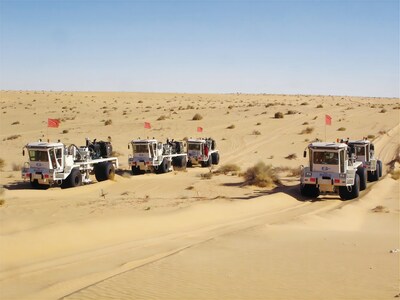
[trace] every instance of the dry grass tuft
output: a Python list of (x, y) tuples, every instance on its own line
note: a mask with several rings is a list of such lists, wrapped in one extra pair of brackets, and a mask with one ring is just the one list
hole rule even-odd
[(21, 137), (21, 135), (12, 135), (8, 137), (3, 139), (3, 141), (9, 140), (13, 140), (17, 139)]
[(280, 181), (274, 169), (271, 165), (266, 165), (262, 161), (253, 166), (247, 169), (243, 176), (245, 180), (245, 184), (250, 185), (254, 185), (260, 187), (268, 187), (272, 186), (276, 184), (280, 184)]
[(235, 127), (235, 125), (233, 124), (229, 126), (228, 125), (227, 129), (234, 129)]
[(253, 130), (252, 135), (261, 135), (261, 132), (257, 130)]
[(277, 112), (276, 114), (275, 112), (274, 118), (277, 119), (284, 118), (284, 116), (282, 112)]
[(110, 119), (105, 121), (104, 120), (104, 124), (105, 126), (112, 125), (112, 120)]
[(314, 127), (308, 127), (304, 129), (299, 133), (302, 134), (310, 134), (314, 131)]
[(338, 131), (344, 131), (347, 129), (345, 127), (341, 127), (336, 130)]
[(2, 171), (5, 166), (5, 162), (4, 159), (0, 158), (0, 171)]
[(389, 211), (385, 206), (379, 205), (374, 208), (370, 210), (373, 212), (378, 213), (389, 213)]
[(166, 120), (167, 117), (165, 115), (161, 115), (157, 120), (157, 121)]
[(197, 113), (193, 116), (192, 120), (201, 120), (204, 118), (198, 113)]
[(216, 171), (216, 174), (226, 174), (224, 175), (230, 174), (235, 175), (239, 173), (241, 168), (238, 165), (234, 164), (226, 164), (222, 166)]
[(292, 160), (297, 158), (297, 155), (295, 153), (291, 153), (293, 154), (289, 154), (286, 158), (285, 156), (285, 159)]
[(317, 108), (323, 108), (323, 106), (324, 105), (321, 104), (317, 105), (316, 109)]

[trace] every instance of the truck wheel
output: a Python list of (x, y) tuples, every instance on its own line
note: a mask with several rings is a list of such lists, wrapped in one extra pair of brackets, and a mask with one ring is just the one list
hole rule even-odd
[(32, 180), (34, 181), (30, 181), (30, 183), (31, 187), (35, 189), (39, 189), (41, 185), (39, 184), (37, 179)]
[(375, 171), (371, 171), (369, 172), (369, 176), (368, 176), (369, 181), (373, 182), (374, 181), (378, 181), (380, 176), (380, 172), (378, 171), (380, 171), (379, 164), (380, 161), (378, 161), (376, 165), (376, 169)]
[(132, 175), (138, 175), (142, 173), (139, 166), (133, 166), (131, 167), (132, 173)]
[(382, 177), (383, 176), (382, 167), (382, 161), (378, 160), (377, 163), (377, 169), (379, 169), (379, 177)]
[(189, 160), (188, 159), (186, 166), (190, 168), (191, 167), (193, 166), (191, 161)]
[(114, 165), (110, 162), (102, 162), (104, 163), (99, 163), (94, 166), (95, 177), (98, 182), (104, 181), (107, 180), (113, 180), (115, 175), (115, 169)]
[(360, 178), (358, 174), (356, 172), (355, 177), (354, 186), (340, 186), (339, 189), (339, 194), (341, 199), (344, 200), (348, 200), (356, 198), (359, 196), (360, 184)]
[(80, 186), (82, 183), (82, 175), (78, 169), (73, 169), (69, 175), (65, 180), (63, 183), (63, 187), (65, 187), (67, 188)]
[(212, 156), (210, 155), (207, 161), (202, 161), (201, 164), (203, 168), (208, 167), (210, 167), (212, 163)]
[(169, 169), (169, 163), (167, 159), (165, 158), (164, 158), (161, 164), (158, 168), (158, 173), (160, 174), (167, 173)]
[(212, 164), (217, 165), (219, 164), (219, 158), (220, 160), (219, 154), (218, 152), (214, 152), (213, 154), (212, 152)]
[(300, 183), (300, 191), (302, 196), (303, 196), (309, 197), (316, 198), (319, 196), (320, 192), (316, 185), (306, 184), (304, 184), (304, 185)]
[(367, 185), (367, 169), (361, 166), (357, 169), (357, 172), (355, 172), (359, 175), (360, 179), (360, 189), (361, 191), (366, 189)]

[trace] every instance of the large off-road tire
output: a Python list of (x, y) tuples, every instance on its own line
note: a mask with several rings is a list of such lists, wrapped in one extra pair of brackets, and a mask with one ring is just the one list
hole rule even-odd
[(341, 199), (344, 200), (349, 200), (357, 198), (359, 196), (360, 186), (360, 177), (356, 172), (355, 176), (354, 185), (349, 187), (345, 186), (340, 186), (339, 189), (339, 194)]
[(355, 172), (359, 175), (360, 179), (360, 191), (365, 190), (367, 186), (367, 169), (361, 166), (357, 169), (357, 172)]
[(40, 184), (39, 184), (37, 179), (32, 180), (34, 181), (30, 181), (30, 183), (31, 187), (35, 189), (39, 189), (40, 188)]
[(73, 169), (69, 175), (64, 181), (62, 185), (62, 187), (67, 188), (76, 187), (82, 185), (82, 175), (79, 170), (80, 169)]
[(187, 161), (186, 156), (180, 156), (172, 158), (172, 164), (174, 167), (175, 168), (182, 169), (186, 169)]
[(210, 167), (212, 163), (212, 155), (210, 155), (207, 161), (203, 161), (202, 160), (201, 165), (204, 169), (206, 167)]
[(377, 163), (377, 169), (379, 169), (379, 177), (378, 179), (383, 176), (382, 163), (382, 161), (378, 160)]
[(115, 176), (115, 169), (114, 165), (110, 162), (102, 162), (104, 163), (99, 163), (94, 166), (95, 177), (98, 182), (104, 181), (107, 180), (113, 180)]
[(220, 157), (218, 152), (213, 152), (211, 156), (212, 156), (212, 164), (217, 165), (219, 164)]
[(320, 191), (319, 190), (316, 186), (317, 185), (309, 184), (304, 184), (304, 185), (300, 183), (300, 192), (302, 196), (303, 196), (309, 197), (316, 198), (320, 195)]
[(159, 166), (157, 172), (159, 174), (167, 173), (169, 171), (170, 163), (165, 157), (162, 162)]
[(376, 168), (376, 170), (374, 171), (369, 171), (368, 174), (368, 181), (374, 182), (372, 181), (378, 181), (381, 175), (380, 171), (381, 171), (382, 168), (379, 165), (383, 164), (380, 162), (382, 161), (377, 161)]
[(137, 175), (142, 174), (145, 172), (139, 169), (141, 168), (138, 166), (133, 166), (131, 167), (132, 175)]
[(186, 166), (190, 168), (191, 167), (193, 167), (193, 165), (191, 161), (192, 160), (188, 160)]

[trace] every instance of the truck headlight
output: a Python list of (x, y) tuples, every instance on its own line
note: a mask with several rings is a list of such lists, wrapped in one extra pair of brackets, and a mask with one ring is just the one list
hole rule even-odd
[(310, 172), (305, 172), (305, 177), (311, 177), (312, 175), (312, 173)]
[(346, 178), (346, 173), (340, 173), (339, 176), (339, 178), (343, 179)]

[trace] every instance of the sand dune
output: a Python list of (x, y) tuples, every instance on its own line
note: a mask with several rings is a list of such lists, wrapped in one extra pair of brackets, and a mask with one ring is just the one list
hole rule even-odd
[[(114, 148), (120, 155), (121, 169), (127, 169), (128, 143), (133, 138), (149, 136), (161, 139), (197, 136), (196, 126), (204, 127), (204, 135), (215, 137), (221, 154), (221, 164), (234, 163), (244, 169), (261, 160), (274, 166), (296, 167), (307, 162), (300, 157), (309, 140), (319, 138), (331, 140), (341, 137), (361, 138), (368, 135), (375, 140), (376, 153), (386, 163), (393, 159), (400, 144), (398, 99), (360, 98), (323, 96), (257, 95), (234, 94), (226, 95), (154, 94), (138, 93), (64, 93), (1, 91), (0, 137), (3, 141), (0, 156), (5, 162), (0, 181), (5, 188), (2, 197), (6, 202), (0, 207), (0, 294), (3, 299), (170, 299), (387, 299), (399, 294), (399, 253), (389, 253), (391, 249), (399, 249), (399, 184), (390, 175), (370, 185), (358, 200), (343, 202), (333, 196), (321, 196), (322, 201), (310, 202), (298, 195), (297, 177), (283, 177), (283, 187), (268, 189), (241, 186), (242, 178), (235, 176), (218, 175), (204, 181), (199, 177), (209, 169), (196, 168), (162, 175), (117, 176), (115, 181), (96, 183), (72, 189), (30, 190), (19, 178), (18, 168), (24, 161), (20, 151), (26, 143), (41, 138), (60, 139), (66, 143), (84, 144), (84, 137), (104, 139), (111, 135)], [(63, 119), (60, 128), (45, 128), (47, 117)], [(324, 114), (332, 115), (333, 125), (324, 128)], [(283, 119), (274, 119), (274, 113), (279, 111), (285, 114)], [(151, 122), (152, 130), (143, 129), (143, 121)], [(204, 117), (199, 121), (191, 121), (196, 112)], [(299, 157), (291, 160), (284, 158), (293, 153)], [(307, 127), (312, 128), (310, 134), (300, 134)], [(112, 124), (105, 127), (104, 120), (112, 120)], [(371, 211), (380, 205), (383, 210)], [(156, 121), (162, 115), (166, 120)]]

